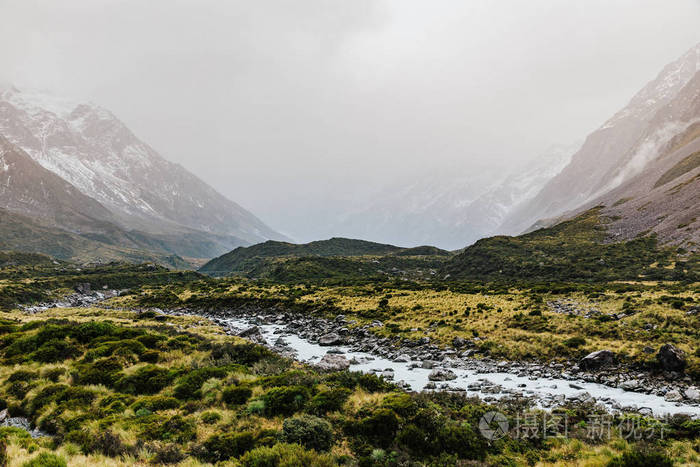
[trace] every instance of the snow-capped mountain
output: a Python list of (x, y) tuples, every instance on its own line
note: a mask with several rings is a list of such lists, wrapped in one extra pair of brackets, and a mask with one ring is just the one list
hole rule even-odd
[(447, 249), (460, 249), (481, 238), (496, 233), (499, 225), (515, 206), (533, 197), (547, 181), (561, 170), (575, 151), (575, 147), (560, 145), (551, 148), (542, 156), (509, 172), (493, 168), (466, 171), (453, 168), (418, 175), (412, 183), (403, 183), (387, 188), (373, 197), (374, 201), (362, 208), (344, 217), (335, 227), (335, 231), (354, 237), (371, 239), (375, 241), (411, 246), (428, 244)]
[(284, 239), (249, 212), (221, 195), (205, 183), (179, 165), (167, 161), (148, 145), (139, 139), (109, 111), (96, 105), (76, 102), (42, 93), (26, 92), (11, 87), (0, 90), (0, 134), (27, 154), (39, 165), (62, 179), (80, 192), (111, 212), (111, 220), (123, 227), (151, 234), (180, 234), (205, 238), (212, 250), (207, 255), (216, 255), (232, 247), (272, 239)]
[[(691, 88), (696, 86), (694, 78), (700, 70), (700, 43), (665, 67), (654, 80), (649, 83), (633, 97), (627, 106), (618, 112), (588, 137), (579, 151), (573, 155), (571, 162), (530, 201), (523, 204), (507, 217), (499, 229), (505, 233), (517, 234), (531, 227), (538, 221), (556, 217), (607, 193), (643, 171), (648, 164), (657, 158), (668, 141), (700, 117), (693, 108), (693, 89), (686, 89), (689, 84)], [(682, 92), (685, 98), (677, 99)]]

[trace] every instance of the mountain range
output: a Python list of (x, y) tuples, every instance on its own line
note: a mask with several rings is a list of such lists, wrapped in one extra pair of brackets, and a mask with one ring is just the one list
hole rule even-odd
[[(217, 256), (204, 270), (227, 269), (252, 257), (354, 256), (355, 246), (346, 239), (332, 239), (326, 243), (296, 245), (177, 164), (169, 162), (136, 136), (110, 112), (93, 104), (79, 103), (9, 87), (0, 93), (0, 250), (36, 251), (64, 259), (107, 259), (148, 260), (170, 265), (198, 264)], [(493, 168), (475, 173), (434, 171), (412, 180), (399, 180), (352, 212), (338, 212), (338, 222), (329, 229), (344, 235), (400, 245), (436, 245), (457, 251), (484, 237), (501, 234), (513, 235), (559, 224), (593, 212), (606, 234), (586, 237), (586, 243), (612, 243), (652, 237), (661, 246), (670, 245), (682, 252), (697, 252), (699, 243), (700, 195), (700, 43), (666, 67), (624, 107), (584, 140), (583, 145), (553, 147), (544, 155), (505, 174)], [(524, 239), (551, 239), (550, 233)], [(572, 230), (558, 229), (560, 236)], [(368, 256), (365, 243), (359, 249)]]
[[(535, 197), (519, 206), (507, 217), (499, 228), (500, 233), (515, 234), (553, 223), (563, 217), (570, 217), (600, 203), (608, 206), (622, 199), (651, 195), (654, 183), (644, 188), (632, 180), (654, 179), (654, 174), (662, 170), (693, 147), (698, 135), (696, 123), (700, 120), (698, 97), (700, 90), (700, 43), (661, 70), (660, 74), (635, 95), (627, 105), (586, 138), (582, 147), (573, 156), (570, 163), (558, 174), (549, 181)], [(624, 218), (633, 223), (651, 228), (653, 223), (634, 220), (646, 216), (643, 210), (633, 212), (616, 208), (609, 212), (614, 215), (626, 214)], [(681, 189), (686, 194), (698, 191), (698, 186), (693, 182)], [(657, 189), (652, 197), (657, 200), (667, 198)], [(688, 206), (688, 213), (697, 211), (697, 204)], [(639, 233), (639, 229), (630, 229), (626, 235), (632, 232)], [(669, 210), (675, 207), (673, 203), (668, 205)], [(637, 204), (631, 202), (627, 208)], [(660, 232), (669, 230), (661, 227)], [(651, 212), (649, 204), (646, 212)]]
[(227, 199), (181, 166), (168, 161), (136, 136), (109, 111), (93, 104), (79, 103), (39, 93), (25, 92), (11, 87), (0, 91), (0, 206), (6, 210), (5, 215), (17, 214), (39, 225), (57, 229), (113, 247), (143, 249), (161, 254), (197, 258), (210, 258), (237, 247), (271, 239), (286, 239), (239, 205)]

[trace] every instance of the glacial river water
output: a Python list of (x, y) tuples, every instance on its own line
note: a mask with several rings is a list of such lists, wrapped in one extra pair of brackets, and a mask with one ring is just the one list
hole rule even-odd
[[(626, 408), (651, 411), (658, 416), (683, 413), (700, 419), (700, 407), (682, 403), (670, 402), (660, 396), (625, 390), (585, 381), (540, 377), (525, 377), (503, 372), (482, 373), (451, 366), (443, 361), (439, 368), (449, 368), (457, 375), (457, 379), (445, 382), (452, 389), (464, 389), (469, 396), (500, 398), (506, 396), (520, 395), (535, 397), (541, 407), (547, 407), (563, 396), (571, 398), (587, 393), (610, 409)], [(272, 324), (258, 324), (265, 340), (271, 346), (281, 337), (295, 352), (296, 360), (312, 364), (317, 363), (330, 350), (342, 353), (347, 359), (357, 363), (351, 364), (350, 370), (380, 374), (387, 369), (392, 369), (395, 382), (404, 381), (413, 391), (420, 391), (430, 382), (428, 377), (432, 370), (415, 367), (417, 362), (396, 362), (367, 353), (354, 351), (345, 346), (323, 347), (286, 331), (282, 325)], [(244, 329), (253, 324), (253, 320), (240, 317), (224, 319), (235, 328)], [(497, 393), (492, 392), (495, 385), (501, 386)], [(442, 387), (443, 382), (437, 382), (438, 387)], [(487, 388), (485, 392), (480, 388)]]

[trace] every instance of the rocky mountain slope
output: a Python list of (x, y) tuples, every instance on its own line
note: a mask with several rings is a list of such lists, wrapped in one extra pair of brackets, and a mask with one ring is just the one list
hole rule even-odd
[(581, 148), (573, 157), (570, 163), (531, 200), (518, 207), (501, 225), (500, 231), (513, 234), (531, 228), (538, 221), (554, 218), (568, 211), (576, 209), (607, 193), (641, 173), (649, 163), (658, 158), (669, 141), (678, 135), (684, 133), (687, 127), (700, 119), (697, 107), (696, 96), (700, 83), (696, 75), (700, 69), (700, 43), (677, 60), (666, 66), (657, 77), (634, 96), (627, 106), (618, 112), (596, 131), (589, 135)]
[[(167, 238), (174, 253), (202, 257), (216, 256), (234, 247), (273, 238), (284, 239), (249, 212), (221, 195), (182, 167), (167, 161), (134, 135), (126, 126), (107, 110), (91, 104), (77, 103), (39, 93), (22, 92), (15, 88), (0, 89), (0, 133), (6, 140), (26, 153), (34, 163), (19, 157), (16, 151), (10, 152), (13, 170), (20, 170), (23, 180), (21, 186), (14, 179), (12, 189), (5, 187), (2, 206), (50, 225), (54, 224), (64, 228), (84, 228), (86, 215), (91, 221), (107, 221), (140, 235), (153, 235)], [(65, 212), (47, 217), (41, 213), (53, 212), (58, 201), (45, 193), (61, 191), (60, 202)]]

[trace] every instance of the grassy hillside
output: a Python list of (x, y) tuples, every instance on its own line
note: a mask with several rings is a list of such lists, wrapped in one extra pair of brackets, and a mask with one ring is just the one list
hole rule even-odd
[(653, 235), (618, 243), (607, 243), (606, 219), (599, 217), (600, 208), (595, 208), (571, 220), (517, 237), (498, 236), (484, 239), (467, 248), (445, 265), (441, 272), (452, 280), (516, 280), (539, 281), (587, 281), (661, 279), (696, 280), (700, 271), (697, 256), (687, 257), (678, 256), (676, 251), (659, 247)]
[(68, 260), (80, 262), (93, 262), (126, 261), (134, 263), (153, 262), (175, 268), (189, 268), (189, 264), (179, 256), (172, 254), (152, 252), (144, 250), (120, 247), (56, 228), (43, 226), (26, 217), (0, 209), (0, 251), (13, 251), (27, 253), (39, 253), (63, 260)]
[(328, 240), (310, 242), (305, 244), (297, 244), (275, 241), (269, 241), (248, 247), (240, 247), (224, 255), (214, 259), (203, 266), (200, 271), (210, 274), (221, 275), (238, 272), (246, 272), (254, 269), (264, 262), (265, 258), (302, 257), (358, 256), (367, 255), (384, 255), (399, 252), (402, 248), (391, 245), (381, 244), (367, 241), (341, 238), (332, 238)]

